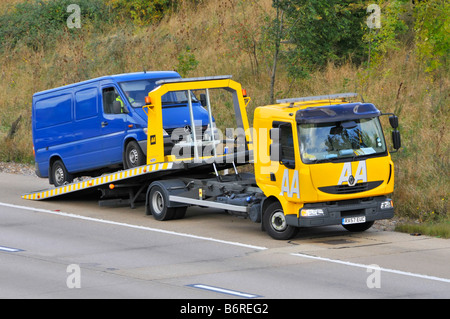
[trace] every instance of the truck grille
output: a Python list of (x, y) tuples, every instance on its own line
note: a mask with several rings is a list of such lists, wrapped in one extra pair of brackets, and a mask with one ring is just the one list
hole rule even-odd
[(358, 183), (354, 186), (344, 185), (329, 186), (323, 187), (319, 187), (319, 190), (326, 193), (333, 194), (350, 194), (362, 192), (367, 191), (373, 189), (377, 187), (383, 183), (383, 181), (374, 181), (372, 182)]

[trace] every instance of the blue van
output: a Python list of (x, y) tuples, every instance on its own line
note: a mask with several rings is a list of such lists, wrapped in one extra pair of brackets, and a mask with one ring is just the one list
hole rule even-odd
[[(147, 116), (142, 108), (145, 104), (145, 96), (154, 89), (158, 80), (167, 79), (182, 78), (176, 71), (154, 71), (106, 76), (33, 94), (32, 107), (32, 132), (35, 157), (36, 173), (39, 177), (48, 178), (50, 183), (59, 186), (70, 182), (77, 176), (96, 176), (115, 169), (137, 167), (146, 163), (147, 123)], [(187, 96), (187, 92), (170, 92), (163, 96), (163, 117), (165, 151), (170, 153), (172, 131), (188, 127), (190, 120)], [(202, 122), (202, 128), (206, 131), (208, 124), (208, 113), (192, 93), (191, 99), (196, 123)]]

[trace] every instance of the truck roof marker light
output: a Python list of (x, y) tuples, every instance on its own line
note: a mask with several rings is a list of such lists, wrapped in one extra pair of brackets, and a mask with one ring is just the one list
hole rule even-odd
[(355, 97), (359, 94), (355, 93), (341, 93), (337, 94), (333, 94), (317, 96), (310, 96), (306, 97), (292, 98), (276, 100), (276, 102), (280, 104), (287, 103), (305, 102), (312, 101), (331, 100), (338, 99), (342, 99)]

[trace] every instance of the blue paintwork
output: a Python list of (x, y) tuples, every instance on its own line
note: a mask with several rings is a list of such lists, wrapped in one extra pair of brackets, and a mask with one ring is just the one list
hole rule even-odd
[[(177, 72), (169, 71), (157, 71), (133, 73), (106, 76), (33, 94), (32, 111), (32, 132), (37, 174), (41, 177), (48, 177), (51, 159), (57, 157), (61, 159), (70, 173), (78, 173), (90, 171), (122, 163), (125, 144), (130, 138), (139, 141), (146, 141), (147, 137), (143, 129), (147, 127), (147, 116), (141, 107), (132, 106), (127, 99), (124, 91), (121, 86), (124, 82), (150, 79), (152, 83), (161, 79), (181, 77)], [(190, 123), (187, 103), (173, 105), (163, 106), (163, 125), (165, 129), (180, 127)], [(109, 87), (114, 87), (120, 96), (128, 113), (118, 114), (108, 114), (104, 112), (102, 90)], [(195, 120), (202, 120), (202, 125), (208, 125), (208, 112), (197, 102), (193, 102)], [(107, 125), (101, 124), (107, 121)]]

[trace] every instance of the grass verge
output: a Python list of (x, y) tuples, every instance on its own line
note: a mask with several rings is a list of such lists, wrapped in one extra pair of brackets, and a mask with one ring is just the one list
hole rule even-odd
[(416, 235), (426, 235), (440, 238), (444, 238), (446, 239), (450, 238), (450, 219), (440, 221), (436, 222), (429, 222), (417, 223), (409, 222), (397, 225), (395, 228), (395, 231), (413, 234)]

